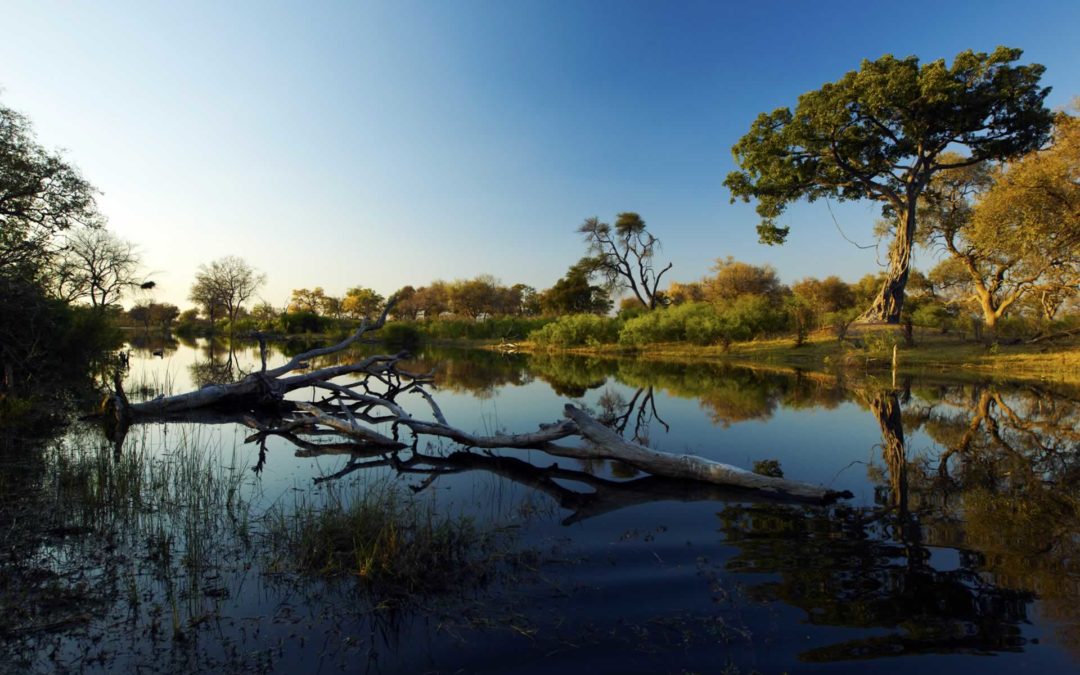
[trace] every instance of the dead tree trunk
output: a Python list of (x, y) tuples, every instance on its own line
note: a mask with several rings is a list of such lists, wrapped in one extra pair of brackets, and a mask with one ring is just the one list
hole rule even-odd
[[(396, 453), (410, 449), (399, 437), (399, 430), (406, 429), (417, 441), (422, 436), (444, 438), (466, 448), (503, 449), (536, 449), (557, 457), (592, 460), (618, 460), (650, 474), (672, 480), (735, 487), (824, 504), (852, 494), (814, 485), (759, 475), (743, 469), (698, 457), (662, 453), (626, 440), (576, 407), (567, 404), (563, 421), (545, 425), (530, 433), (478, 435), (452, 426), (431, 394), (423, 386), (429, 379), (398, 368), (405, 354), (370, 356), (356, 363), (326, 367), (307, 373), (291, 374), (308, 360), (345, 349), (367, 332), (384, 325), (389, 306), (373, 326), (362, 325), (352, 336), (338, 344), (305, 352), (279, 367), (254, 373), (234, 384), (212, 385), (184, 394), (131, 405), (118, 395), (116, 404), (126, 409), (125, 418), (133, 422), (228, 408), (254, 409), (270, 403), (281, 421), (270, 426), (247, 416), (244, 421), (259, 431), (247, 440), (260, 442), (272, 433), (296, 440), (305, 435), (345, 437), (353, 442), (345, 448), (351, 453), (378, 453), (384, 464), (398, 461)], [(419, 394), (430, 409), (430, 418), (418, 418), (397, 401), (405, 394)], [(326, 391), (326, 396), (316, 404), (284, 400), (284, 394), (303, 387)], [(571, 437), (581, 437), (588, 442), (578, 446), (557, 443)], [(331, 381), (346, 375), (358, 375), (352, 383)], [(390, 425), (391, 436), (376, 430), (379, 425)]]
[(218, 406), (239, 405), (265, 406), (280, 403), (288, 392), (351, 373), (377, 374), (405, 356), (404, 352), (392, 356), (380, 355), (369, 357), (356, 363), (329, 367), (297, 375), (289, 375), (312, 359), (341, 351), (358, 341), (366, 333), (374, 331), (383, 326), (393, 303), (389, 302), (375, 324), (368, 325), (366, 319), (353, 334), (337, 344), (308, 351), (294, 357), (283, 366), (251, 374), (236, 383), (210, 385), (182, 394), (129, 405), (127, 412), (132, 418), (164, 416), (178, 412)]
[(691, 455), (677, 455), (656, 451), (626, 440), (579, 409), (569, 404), (565, 406), (565, 414), (575, 423), (580, 434), (590, 441), (605, 458), (617, 459), (652, 475), (739, 487), (802, 498), (826, 500), (840, 496), (840, 492), (821, 486), (757, 474), (741, 468)]

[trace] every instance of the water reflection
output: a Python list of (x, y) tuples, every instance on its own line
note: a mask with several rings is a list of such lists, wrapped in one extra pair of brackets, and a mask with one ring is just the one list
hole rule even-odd
[(865, 628), (885, 628), (892, 632), (815, 648), (798, 654), (802, 661), (828, 661), (932, 653), (1017, 651), (1026, 643), (1018, 625), (1027, 620), (1027, 606), (1035, 596), (1030, 591), (1007, 588), (982, 574), (982, 557), (975, 552), (959, 551), (956, 567), (938, 570), (931, 564), (932, 554), (900, 512), (865, 510), (803, 510), (774, 506), (731, 506), (719, 513), (724, 538), (740, 550), (727, 564), (729, 571), (775, 575), (777, 580), (752, 585), (749, 593), (758, 600), (781, 601), (804, 611), (809, 624)]
[[(961, 384), (908, 379), (896, 389), (871, 380), (823, 374), (748, 370), (719, 365), (664, 365), (590, 359), (488, 355), (441, 367), (433, 354), (416, 361), (435, 370), (443, 388), (489, 395), (484, 377), (496, 387), (519, 386), (538, 377), (564, 395), (602, 389), (596, 403), (601, 418), (626, 437), (647, 444), (654, 430), (671, 431), (656, 393), (695, 399), (721, 429), (747, 421), (772, 419), (778, 410), (834, 409), (845, 401), (860, 406), (881, 430), (876, 460), (867, 470), (876, 497), (872, 505), (821, 510), (774, 503), (752, 504), (748, 494), (633, 477), (615, 467), (538, 467), (518, 459), (459, 452), (435, 455), (415, 453), (403, 460), (351, 461), (342, 471), (319, 480), (336, 479), (368, 466), (391, 466), (402, 473), (421, 477), (418, 490), (445, 475), (484, 471), (545, 493), (571, 513), (562, 520), (568, 525), (626, 508), (668, 501), (714, 501), (727, 504), (719, 513), (724, 540), (740, 550), (725, 566), (731, 573), (777, 575), (779, 580), (751, 585), (755, 599), (782, 602), (805, 611), (810, 624), (892, 631), (816, 647), (798, 655), (806, 661), (865, 659), (916, 653), (993, 653), (1021, 651), (1030, 643), (1022, 628), (1032, 622), (1031, 605), (1038, 598), (1042, 612), (1053, 620), (1058, 639), (1068, 645), (1080, 644), (1080, 500), (1073, 493), (1080, 471), (1080, 406), (1073, 390), (982, 382)], [(912, 454), (908, 443), (915, 437), (933, 442)], [(611, 381), (634, 388), (623, 392), (609, 388)]]
[[(1038, 597), (1044, 614), (1053, 619), (1060, 642), (1075, 649), (1080, 639), (1080, 502), (1074, 492), (1080, 466), (1077, 443), (1080, 406), (1073, 396), (1029, 386), (979, 384), (932, 387), (914, 395), (910, 391), (854, 391), (880, 425), (883, 468), (870, 469), (870, 477), (878, 482), (877, 507), (800, 510), (779, 506), (728, 507), (719, 514), (725, 539), (741, 550), (727, 563), (730, 571), (777, 574), (779, 580), (754, 585), (755, 597), (781, 601), (804, 610), (809, 624), (891, 629), (892, 634), (851, 640), (804, 651), (799, 658), (809, 661), (864, 659), (922, 653), (984, 653), (1021, 650), (1028, 643), (1020, 628), (1029, 622), (1028, 606)], [(910, 434), (921, 429), (941, 445), (938, 454), (911, 458), (905, 443), (905, 426)]]
[[(790, 473), (820, 434), (820, 444), (844, 451), (815, 454), (809, 462), (826, 465), (815, 478), (840, 474), (841, 486), (863, 491), (864, 501), (826, 509), (764, 499), (750, 493), (642, 477), (610, 463), (577, 464), (542, 454), (473, 453), (455, 446), (373, 451), (331, 438), (300, 438), (275, 446), (260, 438), (223, 474), (224, 496), (244, 478), (258, 483), (242, 502), (201, 504), (202, 513), (245, 522), (246, 547), (227, 545), (226, 522), (198, 530), (187, 519), (178, 493), (150, 503), (175, 520), (156, 531), (186, 527), (244, 571), (242, 555), (258, 557), (261, 513), (256, 500), (275, 474), (287, 473), (286, 505), (330, 489), (370, 474), (391, 475), (421, 496), (509, 492), (530, 494), (558, 515), (550, 530), (602, 568), (579, 585), (604, 592), (579, 591), (568, 566), (542, 570), (563, 588), (556, 627), (568, 616), (590, 625), (596, 635), (610, 635), (621, 604), (643, 586), (655, 593), (660, 622), (680, 613), (713, 616), (709, 590), (677, 578), (663, 563), (682, 553), (686, 570), (705, 557), (717, 565), (720, 581), (746, 589), (747, 601), (794, 607), (800, 619), (779, 612), (761, 620), (748, 611), (748, 632), (765, 637), (754, 649), (776, 652), (766, 672), (798, 669), (798, 662), (831, 662), (917, 654), (1024, 654), (1032, 663), (1062, 665), (1060, 653), (1047, 657), (1046, 636), (1074, 651), (1080, 643), (1080, 443), (1080, 398), (1074, 388), (926, 378), (887, 384), (852, 375), (735, 368), (724, 364), (671, 364), (424, 348), (404, 367), (415, 373), (431, 373), (440, 395), (459, 402), (454, 412), (517, 402), (530, 422), (548, 421), (561, 397), (579, 397), (624, 437), (671, 451), (717, 446), (736, 432), (775, 453)], [(139, 499), (97, 499), (79, 486), (111, 486), (123, 478), (136, 496), (157, 482), (137, 483), (124, 463), (136, 459), (129, 454), (93, 453), (76, 466), (60, 451), (36, 465), (34, 482), (66, 489), (39, 493), (32, 509), (55, 514), (48, 527), (64, 528), (92, 521), (71, 514), (107, 512), (122, 525), (141, 517)], [(201, 343), (187, 375), (195, 382), (228, 381), (258, 368), (257, 346)], [(575, 649), (539, 633), (517, 644), (492, 629), (472, 628), (479, 637), (461, 651), (551, 654)], [(205, 588), (225, 565), (191, 565), (203, 575), (189, 584), (190, 570), (174, 561), (167, 571), (195, 590), (179, 597), (208, 599)], [(676, 661), (692, 647), (715, 659), (728, 652), (707, 635), (681, 635), (678, 647), (662, 646)], [(677, 542), (651, 541), (617, 544), (626, 530), (685, 526)], [(381, 639), (383, 645), (410, 645), (411, 619), (399, 619)], [(125, 584), (141, 584), (137, 569), (121, 570), (121, 587), (106, 589), (111, 602), (124, 603)], [(323, 600), (337, 592), (332, 587), (291, 587), (280, 592)], [(631, 670), (635, 654), (605, 651), (606, 668)], [(365, 344), (351, 354), (320, 358), (312, 369), (383, 349)], [(1011, 670), (1016, 664), (1005, 659), (981, 660), (981, 670)], [(813, 636), (795, 647), (771, 634)], [(152, 601), (168, 608), (168, 587)], [(738, 449), (744, 459), (758, 459), (755, 448)], [(543, 524), (522, 520), (514, 527), (543, 529)], [(706, 429), (706, 442), (694, 436), (693, 424)], [(248, 581), (227, 589), (240, 598)], [(154, 471), (173, 470), (170, 455)], [(268, 591), (279, 579), (263, 571)], [(436, 632), (424, 640), (451, 642)], [(543, 389), (541, 399), (520, 396)], [(240, 413), (216, 421), (239, 422)], [(860, 423), (872, 437), (854, 433)]]

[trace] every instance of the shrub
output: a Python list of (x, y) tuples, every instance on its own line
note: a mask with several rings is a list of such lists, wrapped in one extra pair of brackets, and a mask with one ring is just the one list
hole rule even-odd
[(839, 341), (844, 340), (851, 325), (861, 314), (861, 310), (854, 308), (847, 308), (827, 313), (823, 318), (824, 323), (833, 328)]
[(954, 312), (942, 305), (934, 303), (927, 303), (916, 308), (911, 315), (911, 320), (914, 325), (938, 329), (943, 333), (947, 332), (953, 325), (955, 321)]
[(423, 338), (435, 340), (456, 340), (469, 339), (478, 340), (491, 339), (522, 340), (552, 320), (544, 318), (508, 316), (480, 320), (466, 319), (439, 319), (411, 324)]
[(259, 322), (249, 316), (238, 320), (230, 325), (227, 325), (227, 332), (238, 336), (260, 330)]
[(421, 335), (416, 326), (411, 323), (395, 322), (390, 322), (380, 329), (378, 333), (379, 339), (388, 345), (396, 348), (414, 350), (421, 342)]
[(285, 312), (278, 319), (278, 323), (280, 330), (287, 334), (314, 333), (323, 333), (331, 321), (312, 312)]
[(730, 340), (748, 340), (770, 333), (784, 330), (788, 323), (788, 314), (772, 300), (764, 296), (743, 295), (722, 309), (721, 315), (728, 328)]
[(532, 332), (528, 337), (540, 346), (555, 347), (568, 347), (588, 345), (610, 344), (618, 341), (620, 323), (616, 319), (589, 314), (577, 314), (564, 316)]

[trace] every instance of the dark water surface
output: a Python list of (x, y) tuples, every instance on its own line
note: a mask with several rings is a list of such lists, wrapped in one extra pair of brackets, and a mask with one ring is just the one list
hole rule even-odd
[[(744, 467), (776, 459), (786, 477), (852, 491), (854, 498), (826, 507), (779, 503), (742, 492), (652, 480), (618, 464), (554, 458), (533, 450), (462, 454), (459, 446), (421, 441), (414, 451), (429, 461), (395, 467), (388, 457), (353, 457), (272, 437), (263, 444), (244, 442), (252, 431), (232, 420), (136, 425), (118, 447), (95, 425), (75, 422), (62, 437), (7, 449), (0, 472), (5, 606), (19, 608), (0, 623), (0, 668), (16, 672), (464, 672), (727, 673), (939, 671), (972, 668), (982, 672), (1066, 672), (1080, 666), (1080, 404), (1075, 390), (1059, 385), (923, 378), (887, 379), (685, 365), (431, 349), (417, 357), (407, 369), (435, 372), (434, 393), (450, 423), (472, 433), (523, 432), (559, 418), (564, 403), (574, 401), (607, 418), (625, 436), (661, 450), (694, 454)], [(301, 570), (281, 544), (280, 529), (300, 515), (349, 506), (379, 490), (478, 532), (468, 574), (390, 598), (350, 573), (328, 576)], [(136, 349), (125, 385), (134, 399), (181, 392), (258, 368), (258, 350), (204, 344), (167, 348), (162, 359)]]

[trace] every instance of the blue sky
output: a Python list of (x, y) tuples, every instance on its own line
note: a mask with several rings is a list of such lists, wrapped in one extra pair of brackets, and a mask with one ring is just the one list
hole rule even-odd
[[(241, 256), (269, 276), (262, 297), (283, 306), (292, 288), (322, 286), (333, 295), (359, 284), (387, 294), (401, 286), (491, 273), (505, 282), (550, 287), (585, 250), (574, 230), (589, 215), (611, 220), (619, 211), (638, 211), (665, 246), (660, 258), (674, 262), (672, 280), (700, 279), (718, 256), (775, 265), (784, 281), (837, 274), (852, 281), (879, 268), (874, 250), (858, 250), (842, 238), (824, 203), (796, 206), (785, 218), (793, 232), (783, 248), (757, 244), (752, 206), (731, 204), (722, 179), (734, 168), (730, 150), (758, 113), (797, 102), (797, 96), (886, 53), (948, 59), (965, 49), (988, 51), (1001, 44), (1025, 49), (1024, 62), (1044, 63), (1052, 108), (1080, 95), (1080, 2), (744, 2), (496, 2), (285, 3), (4, 2), (5, 38), (0, 43), (0, 101), (30, 116), (43, 145), (61, 149), (103, 193), (99, 202), (114, 231), (137, 244), (160, 287), (156, 298), (187, 306), (186, 294), (198, 265), (228, 254)], [(832, 209), (848, 238), (869, 244), (877, 206), (851, 203)]]

